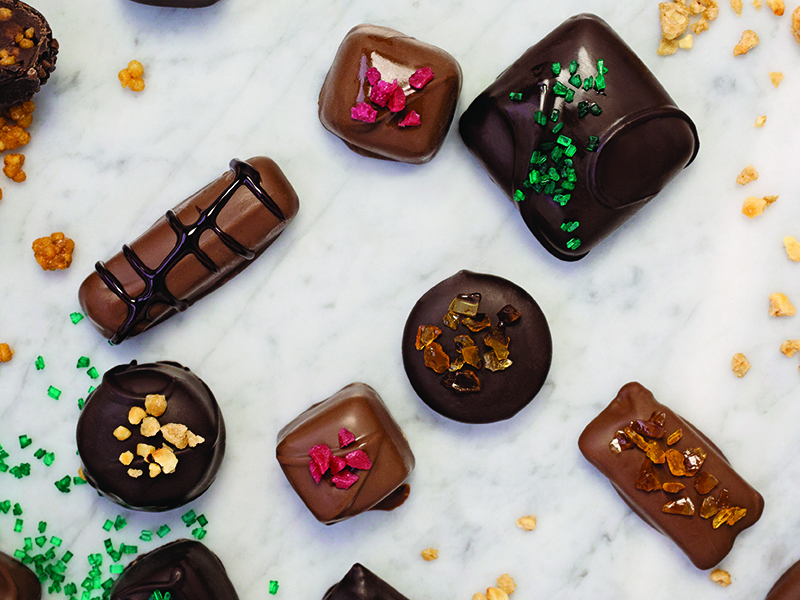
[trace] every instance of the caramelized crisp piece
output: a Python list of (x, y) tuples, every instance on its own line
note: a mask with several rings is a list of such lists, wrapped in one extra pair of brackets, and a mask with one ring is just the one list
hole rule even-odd
[(662, 507), (662, 512), (669, 514), (688, 516), (693, 516), (695, 513), (695, 506), (689, 497), (683, 497), (676, 500), (669, 502)]
[(727, 521), (727, 525), (731, 526), (746, 516), (747, 510), (745, 507), (733, 507), (733, 512)]
[(419, 326), (416, 338), (415, 346), (417, 350), (421, 350), (430, 343), (434, 341), (443, 332), (437, 326), (426, 325)]
[(615, 437), (611, 440), (610, 445), (612, 452), (617, 453), (621, 453), (622, 451), (630, 449), (634, 447), (633, 443), (627, 436), (624, 431), (618, 430), (615, 435)]
[(631, 427), (625, 427), (623, 430), (625, 434), (628, 438), (632, 442), (640, 449), (646, 452), (649, 448), (650, 442), (646, 441), (643, 437), (631, 429)]
[(648, 449), (646, 451), (646, 456), (655, 463), (659, 464), (663, 464), (665, 462), (666, 458), (665, 452), (657, 442), (654, 441), (649, 443)]
[(483, 365), (479, 348), (473, 345), (468, 347), (463, 348), (462, 355), (466, 363), (469, 364), (477, 369), (481, 369)]
[(509, 354), (509, 349), (510, 339), (505, 335), (504, 330), (501, 326), (495, 326), (484, 338), (484, 343), (488, 346), (493, 349), (499, 360), (501, 361), (507, 358)]
[(462, 323), (473, 332), (478, 332), (491, 326), (491, 323), (488, 317), (483, 313), (479, 313), (474, 317), (467, 317), (462, 320)]
[(486, 351), (483, 356), (484, 366), (488, 369), (493, 372), (506, 369), (514, 363), (509, 359), (499, 360), (494, 351)]
[(653, 423), (659, 427), (663, 429), (665, 424), (666, 418), (666, 414), (661, 411), (655, 411), (650, 415), (649, 421)]
[(683, 436), (683, 432), (681, 427), (668, 436), (666, 444), (669, 446), (676, 444)]
[(47, 237), (37, 238), (32, 244), (32, 249), (36, 260), (43, 270), (50, 271), (68, 269), (72, 261), (72, 256), (75, 246), (74, 241), (67, 237), (61, 232), (56, 232)]
[(448, 369), (450, 371), (457, 371), (461, 369), (466, 363), (462, 355), (458, 355), (456, 359), (452, 361)]
[(635, 483), (635, 487), (640, 490), (647, 492), (657, 491), (661, 489), (661, 485), (653, 469), (653, 462), (646, 458), (642, 464), (637, 478)]
[(713, 496), (707, 496), (703, 501), (700, 511), (700, 516), (704, 519), (708, 519), (712, 517), (719, 512), (719, 508), (717, 502)]
[(681, 483), (677, 482), (667, 482), (662, 485), (663, 490), (668, 493), (676, 493), (684, 489), (685, 485)]
[(696, 490), (700, 495), (704, 495), (710, 492), (718, 483), (718, 479), (706, 471), (702, 471), (694, 480), (694, 486)]
[(450, 388), (460, 393), (471, 393), (480, 391), (480, 382), (476, 374), (470, 370), (464, 370), (456, 372), (448, 372), (443, 375), (439, 382), (445, 387)]
[(712, 528), (717, 529), (726, 522), (733, 516), (735, 509), (734, 507), (727, 507), (729, 508), (721, 509), (714, 517), (712, 523)]
[(450, 365), (450, 360), (448, 356), (444, 351), (440, 344), (436, 342), (432, 342), (424, 348), (423, 353), (425, 365), (438, 373), (443, 373)]
[(442, 319), (445, 326), (453, 330), (456, 330), (461, 320), (461, 316), (454, 312), (448, 311)]
[(501, 310), (497, 312), (497, 317), (501, 325), (507, 325), (513, 323), (521, 317), (521, 313), (517, 310), (511, 305), (507, 303)]
[(686, 474), (684, 463), (684, 454), (673, 448), (671, 448), (666, 451), (666, 462), (673, 476), (685, 476)]
[(469, 316), (473, 317), (477, 315), (481, 297), (480, 293), (473, 293), (471, 294), (459, 294), (451, 303), (449, 307), (449, 311), (465, 316)]
[(717, 507), (721, 510), (725, 509), (730, 507), (730, 498), (728, 489), (723, 489), (720, 494), (716, 501)]
[(663, 437), (665, 433), (664, 427), (650, 420), (636, 420), (631, 423), (632, 429), (643, 436), (659, 439)]
[(454, 337), (454, 343), (458, 352), (463, 352), (464, 348), (475, 347), (475, 343), (469, 335), (459, 335)]
[(698, 448), (690, 448), (684, 451), (684, 468), (687, 476), (693, 476), (701, 469), (706, 457), (706, 453), (702, 448), (696, 447)]

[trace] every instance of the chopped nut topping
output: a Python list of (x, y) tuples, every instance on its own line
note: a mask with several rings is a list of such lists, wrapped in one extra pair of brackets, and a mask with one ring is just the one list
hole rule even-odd
[(26, 157), (22, 154), (9, 154), (4, 157), (4, 162), (3, 173), (15, 182), (20, 183), (26, 180), (26, 175), (22, 168)]
[(678, 51), (679, 46), (679, 42), (676, 40), (667, 40), (662, 38), (656, 53), (663, 56), (671, 55)]
[(487, 600), (510, 600), (508, 595), (504, 590), (495, 587), (491, 587), (486, 589), (486, 594)]
[(703, 17), (709, 21), (713, 21), (718, 17), (719, 11), (719, 6), (717, 0), (704, 0), (705, 8), (703, 11)]
[(795, 262), (800, 262), (800, 243), (797, 239), (792, 236), (786, 236), (783, 241), (786, 252), (789, 259)]
[(113, 433), (114, 437), (120, 441), (123, 441), (129, 438), (131, 434), (130, 430), (123, 426), (118, 426)]
[(131, 425), (139, 425), (146, 416), (146, 413), (141, 407), (135, 406), (130, 409), (128, 416), (128, 420)]
[(14, 351), (7, 343), (0, 343), (0, 362), (9, 362), (12, 358)]
[(0, 8), (0, 21), (4, 21), (9, 20), (12, 16), (12, 10), (8, 8)]
[(730, 574), (726, 571), (718, 568), (713, 570), (710, 574), (710, 580), (722, 587), (726, 587), (732, 584)]
[(23, 49), (28, 49), (33, 48), (34, 44), (33, 40), (27, 38), (23, 39), (19, 42), (19, 47)]
[(160, 465), (166, 475), (174, 472), (178, 462), (178, 460), (171, 448), (163, 444), (161, 448), (155, 451), (152, 455), (154, 461)]
[(783, 72), (769, 72), (769, 76), (773, 86), (777, 88), (780, 84), (784, 78)]
[(421, 552), (422, 558), (426, 561), (432, 561), (438, 559), (438, 550), (433, 548), (427, 548)]
[(783, 16), (785, 9), (785, 5), (784, 0), (766, 0), (767, 6), (773, 11), (774, 15), (779, 16)]
[(738, 378), (742, 378), (749, 370), (751, 366), (744, 354), (740, 353), (736, 353), (731, 360), (731, 364), (734, 375)]
[(745, 30), (743, 33), (739, 43), (734, 47), (733, 52), (734, 56), (745, 54), (759, 44), (759, 39), (757, 34), (751, 30)]
[(796, 41), (800, 44), (800, 5), (792, 12), (792, 21), (791, 30), (794, 37)]
[(779, 196), (775, 195), (767, 195), (763, 197), (763, 199), (766, 204), (766, 206), (770, 206), (772, 204), (777, 200)]
[(673, 2), (663, 2), (659, 4), (659, 14), (661, 25), (662, 35), (665, 40), (675, 40), (685, 32), (689, 24), (689, 9), (682, 4)]
[(187, 441), (190, 448), (193, 448), (202, 443), (206, 440), (201, 436), (197, 435), (190, 431), (187, 431)]
[(37, 238), (32, 244), (32, 249), (36, 260), (43, 270), (53, 271), (66, 269), (71, 265), (72, 259), (72, 255), (75, 245), (73, 241), (65, 236), (63, 232), (56, 232), (47, 237)]
[(516, 589), (516, 584), (513, 578), (507, 573), (506, 573), (497, 578), (497, 587), (499, 588), (508, 594), (514, 593)]
[(778, 317), (795, 315), (796, 310), (787, 297), (787, 296), (782, 293), (774, 293), (769, 296), (770, 304), (769, 311), (769, 315)]
[(130, 465), (134, 458), (133, 452), (127, 451), (120, 454), (119, 460), (122, 464), (126, 466)]
[(159, 475), (162, 471), (161, 467), (157, 464), (153, 463), (149, 463), (149, 474), (150, 478), (154, 478)]
[(688, 6), (689, 12), (692, 15), (696, 15), (700, 13), (704, 10), (704, 5), (698, 0), (692, 0)]
[(690, 50), (693, 46), (693, 37), (691, 34), (687, 34), (685, 37), (679, 40), (678, 45), (681, 49), (685, 49)]
[(31, 100), (13, 105), (5, 110), (6, 115), (15, 122), (19, 127), (26, 128), (30, 126), (32, 122), (32, 114), (35, 109), (35, 104)]
[(762, 6), (763, 5), (762, 0), (753, 0), (751, 3), (753, 7), (755, 7), (756, 10), (760, 10)]
[(748, 166), (743, 169), (736, 179), (736, 183), (741, 185), (745, 185), (753, 181), (757, 180), (759, 176), (757, 171), (753, 165), (749, 164)]
[(478, 592), (473, 595), (472, 600), (487, 600), (486, 596), (482, 593)]
[(140, 433), (145, 437), (152, 437), (156, 435), (160, 430), (160, 425), (157, 419), (151, 416), (148, 416), (144, 418), (140, 427)]
[(755, 127), (759, 128), (763, 127), (765, 123), (767, 118), (766, 115), (762, 115), (764, 116), (760, 116), (756, 119), (755, 126)]
[(535, 515), (527, 515), (519, 518), (516, 523), (517, 527), (521, 528), (526, 531), (531, 531), (536, 529), (536, 519)]
[(185, 425), (174, 423), (169, 423), (161, 427), (161, 432), (165, 440), (180, 449), (186, 448), (188, 444), (187, 434), (189, 431)]
[(145, 409), (147, 414), (158, 417), (163, 415), (167, 408), (167, 402), (165, 396), (160, 394), (150, 394), (145, 397)]
[(762, 214), (767, 205), (766, 200), (753, 196), (751, 196), (746, 198), (743, 204), (741, 213), (751, 219)]
[(121, 83), (122, 87), (127, 87), (135, 92), (140, 92), (144, 90), (145, 86), (143, 78), (144, 67), (138, 60), (132, 60), (125, 69), (119, 71), (118, 76)]
[(156, 450), (154, 446), (147, 444), (142, 443), (138, 443), (136, 449), (136, 453), (140, 456), (147, 461), (152, 454)]
[(743, 5), (742, 0), (730, 0), (730, 3), (732, 8), (739, 17), (741, 17)]
[(796, 339), (792, 340), (788, 340), (782, 343), (780, 347), (781, 353), (788, 357), (792, 357), (796, 352), (800, 351), (800, 339)]
[(127, 473), (130, 477), (135, 478), (136, 478), (140, 477), (143, 473), (143, 471), (138, 469), (128, 469)]
[(698, 35), (705, 31), (709, 29), (709, 22), (705, 18), (701, 18), (690, 26), (690, 28), (694, 34)]

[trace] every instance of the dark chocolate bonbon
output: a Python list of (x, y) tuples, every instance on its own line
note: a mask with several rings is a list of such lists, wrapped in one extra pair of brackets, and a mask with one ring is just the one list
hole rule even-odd
[(334, 585), (327, 591), (322, 600), (409, 600), (407, 598), (382, 579), (360, 564), (355, 563), (341, 581)]
[(528, 50), (476, 98), (461, 117), (459, 127), (462, 139), (499, 187), (516, 203), (526, 225), (548, 251), (564, 261), (578, 260), (634, 214), (695, 158), (699, 145), (696, 128), (688, 116), (681, 111), (647, 67), (605, 22), (594, 15), (582, 14), (569, 19)]
[[(729, 553), (738, 534), (760, 519), (764, 503), (762, 496), (737, 474), (719, 449), (690, 423), (657, 401), (651, 392), (638, 383), (629, 383), (622, 387), (614, 400), (585, 429), (579, 438), (579, 447), (586, 459), (608, 478), (617, 492), (636, 514), (675, 543), (699, 569), (713, 568)], [(649, 492), (637, 487), (637, 481), (641, 476), (645, 454), (635, 447), (617, 452), (613, 451), (610, 444), (621, 430), (637, 420), (644, 421), (659, 412), (664, 414), (664, 437), (658, 444), (662, 450), (669, 448), (682, 452), (700, 447), (706, 454), (702, 467), (691, 477), (675, 476), (665, 464), (654, 464), (649, 468), (660, 482), (677, 481), (686, 486), (678, 494), (669, 494), (655, 489)], [(723, 523), (716, 530), (712, 525), (712, 519), (703, 519), (700, 515), (705, 499), (719, 497), (723, 490), (728, 490), (730, 505), (746, 508), (746, 515), (733, 525)], [(664, 512), (664, 504), (687, 497), (696, 510), (694, 517)], [(696, 479), (702, 471), (713, 475), (719, 482), (715, 488), (702, 495), (696, 488)], [(679, 441), (668, 447), (663, 440), (679, 428), (683, 434)], [(638, 424), (632, 428), (641, 430)]]
[[(150, 511), (161, 511), (176, 508), (198, 497), (213, 483), (224, 456), (226, 435), (223, 418), (215, 398), (205, 383), (185, 367), (173, 362), (138, 364), (134, 360), (131, 364), (116, 366), (104, 374), (101, 384), (89, 395), (78, 421), (76, 437), (84, 475), (87, 481), (103, 495), (128, 508)], [(162, 431), (145, 437), (141, 424), (130, 424), (129, 413), (132, 407), (144, 408), (146, 395), (164, 395), (167, 405), (166, 412), (155, 417), (161, 426), (173, 423), (187, 427), (194, 435), (202, 437), (203, 441), (194, 446), (169, 445), (177, 460), (174, 472), (150, 476), (150, 466), (155, 460), (151, 457), (146, 459), (138, 454), (138, 444), (146, 444), (158, 449), (168, 440)], [(130, 436), (122, 441), (113, 435), (119, 425), (130, 431)], [(133, 454), (131, 463), (122, 463), (120, 457), (125, 451)], [(129, 468), (141, 472), (136, 478), (128, 473)]]
[(0, 552), (0, 600), (40, 600), (42, 595), (41, 585), (36, 574), (23, 564), (10, 556)]
[(243, 270), (275, 240), (296, 214), (299, 206), (296, 194), (278, 166), (268, 157), (256, 157), (245, 161), (231, 160), (231, 170), (170, 211), (139, 238), (108, 261), (97, 263), (95, 272), (84, 281), (79, 291), (81, 305), (96, 328), (115, 344), (150, 328), (189, 306)]

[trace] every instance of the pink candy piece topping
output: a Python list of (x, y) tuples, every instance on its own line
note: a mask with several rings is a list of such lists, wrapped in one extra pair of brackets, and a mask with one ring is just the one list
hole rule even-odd
[(392, 94), (389, 98), (387, 105), (391, 112), (399, 112), (405, 108), (406, 101), (406, 97), (404, 92), (402, 88), (398, 86), (394, 90)]
[(421, 89), (434, 78), (434, 74), (431, 68), (425, 67), (417, 70), (409, 79), (409, 84), (416, 89)]
[(412, 109), (398, 125), (400, 127), (415, 126), (419, 126), (421, 123), (421, 118), (419, 114)]
[(348, 489), (358, 480), (358, 476), (353, 473), (349, 471), (345, 471), (331, 477), (331, 480), (337, 488), (342, 489)]
[(381, 107), (386, 107), (388, 101), (398, 86), (396, 79), (391, 83), (382, 80), (377, 82), (375, 86), (373, 86), (370, 96), (370, 100), (377, 105)]
[(356, 441), (355, 435), (346, 429), (342, 427), (339, 431), (338, 436), (340, 448), (343, 448)]
[(365, 75), (368, 82), (371, 86), (375, 86), (377, 82), (381, 80), (381, 75), (378, 69), (374, 67), (370, 67), (372, 68), (368, 69)]
[(330, 467), (331, 469), (331, 474), (335, 475), (343, 470), (347, 466), (347, 462), (343, 457), (334, 456), (332, 458)]
[(369, 123), (374, 123), (377, 116), (377, 111), (374, 109), (366, 102), (362, 102), (351, 108), (351, 119)]
[(323, 474), (318, 465), (313, 458), (309, 463), (309, 469), (312, 477), (316, 483), (320, 482)]
[(308, 453), (319, 468), (321, 474), (324, 474), (329, 468), (332, 452), (330, 448), (324, 444), (318, 444), (309, 449)]
[(367, 470), (372, 467), (372, 463), (367, 454), (362, 450), (354, 450), (346, 455), (345, 458), (348, 466), (357, 469)]

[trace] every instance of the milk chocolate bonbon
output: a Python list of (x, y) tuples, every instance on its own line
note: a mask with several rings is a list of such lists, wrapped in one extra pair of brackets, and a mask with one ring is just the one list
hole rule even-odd
[(604, 21), (593, 15), (582, 14), (569, 19), (528, 50), (475, 99), (460, 119), (459, 131), (464, 142), (502, 191), (515, 202), (526, 225), (548, 251), (562, 260), (573, 261), (581, 258), (647, 203), (694, 159), (699, 147), (696, 129), (689, 117), (681, 111), (647, 67)]
[(161, 598), (173, 600), (238, 600), (238, 596), (220, 559), (202, 543), (185, 539), (181, 539), (167, 544), (148, 553), (139, 556), (124, 570), (111, 589), (110, 600), (150, 600), (154, 598)]
[(0, 552), (0, 600), (40, 600), (42, 594), (41, 585), (37, 576), (29, 568), (10, 556)]
[(765, 600), (795, 600), (800, 597), (800, 560), (790, 567), (778, 580), (771, 589)]
[[(639, 383), (629, 383), (622, 387), (615, 399), (586, 428), (579, 438), (579, 448), (588, 461), (609, 479), (615, 489), (636, 514), (673, 541), (699, 569), (713, 568), (729, 553), (738, 534), (759, 520), (764, 504), (762, 496), (737, 474), (719, 449), (690, 423), (657, 401), (650, 392)], [(686, 486), (677, 492), (667, 493), (667, 483)], [(680, 429), (682, 436), (674, 435)]]
[(407, 598), (382, 579), (360, 564), (356, 562), (342, 580), (328, 590), (322, 600), (408, 600)]
[[(364, 383), (352, 383), (329, 398), (312, 406), (282, 428), (278, 435), (276, 457), (290, 484), (315, 517), (328, 526), (372, 509), (390, 509), (396, 507), (406, 491), (403, 483), (414, 468), (415, 460), (407, 440), (380, 397), (374, 389)], [(329, 458), (331, 466), (314, 473), (316, 452), (323, 450)], [(392, 499), (388, 505), (382, 502), (388, 498)], [(351, 457), (360, 457), (357, 462)]]
[[(445, 51), (389, 28), (372, 25), (358, 25), (348, 33), (341, 44), (321, 90), (319, 98), (319, 117), (324, 127), (339, 137), (354, 151), (365, 156), (418, 164), (430, 161), (439, 150), (452, 122), (461, 86), (461, 69), (456, 60)], [(380, 97), (379, 90), (395, 94), (396, 105), (386, 95)], [(357, 117), (359, 108), (369, 115)]]
[[(78, 421), (76, 438), (84, 475), (87, 481), (107, 498), (129, 508), (150, 511), (161, 511), (176, 508), (198, 497), (213, 483), (224, 456), (226, 436), (223, 418), (215, 397), (205, 383), (187, 368), (173, 362), (138, 364), (134, 360), (131, 364), (116, 366), (104, 374), (102, 382), (88, 397)], [(158, 402), (161, 395), (166, 409), (162, 412), (151, 401)], [(152, 448), (150, 455), (143, 454), (141, 446)]]
[(97, 262), (96, 269), (80, 286), (79, 299), (82, 307), (97, 329), (115, 344), (144, 331), (183, 310), (239, 273), (264, 251), (280, 234), (297, 213), (299, 206), (297, 195), (277, 165), (267, 157), (256, 157), (245, 161), (233, 160), (229, 171), (160, 218), (148, 231), (105, 263)]

